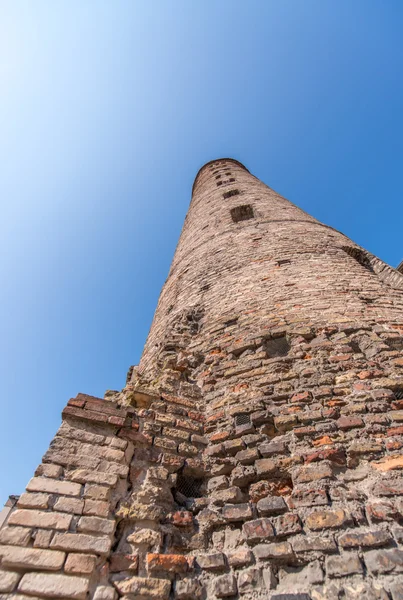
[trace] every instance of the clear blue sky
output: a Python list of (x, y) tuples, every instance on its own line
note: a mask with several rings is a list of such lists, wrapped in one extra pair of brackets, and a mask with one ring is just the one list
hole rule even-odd
[(138, 361), (187, 210), (193, 179), (200, 166), (215, 157), (230, 156), (240, 160), (259, 178), (321, 220), (332, 225), (395, 267), (403, 257), (402, 226), (403, 82), (402, 0), (75, 0), (1, 0), (0, 5), (0, 166), (1, 229), (0, 242), (0, 368), (1, 372), (0, 501), (23, 489), (60, 424), (60, 413), (69, 398), (81, 391), (102, 397), (106, 389), (122, 389), (128, 367)]

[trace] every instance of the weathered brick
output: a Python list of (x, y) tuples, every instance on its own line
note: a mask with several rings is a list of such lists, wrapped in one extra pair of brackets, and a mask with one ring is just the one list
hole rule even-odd
[(393, 455), (391, 456), (386, 456), (381, 459), (382, 460), (371, 462), (371, 466), (375, 469), (382, 472), (387, 472), (393, 470), (397, 470), (403, 469), (403, 455)]
[(217, 552), (203, 555), (198, 555), (196, 560), (198, 565), (201, 569), (208, 570), (220, 570), (224, 569), (226, 565), (224, 554)]
[(348, 430), (354, 428), (361, 427), (365, 426), (363, 420), (359, 417), (351, 417), (341, 416), (337, 421), (337, 426), (342, 430)]
[(37, 594), (41, 597), (48, 597), (64, 599), (85, 600), (90, 582), (87, 578), (59, 574), (27, 573), (23, 577), (17, 589), (31, 595)]
[(287, 506), (284, 500), (281, 496), (270, 496), (263, 498), (257, 502), (257, 508), (259, 515), (264, 517), (267, 516), (279, 514), (287, 510)]
[(184, 573), (188, 571), (189, 565), (187, 560), (185, 556), (181, 555), (173, 554), (163, 554), (149, 553), (146, 557), (146, 561), (147, 567), (150, 572), (158, 571), (167, 572), (180, 573)]
[(34, 541), (32, 545), (36, 548), (42, 548), (46, 549), (49, 548), (51, 540), (54, 534), (54, 530), (37, 529), (33, 534)]
[(92, 471), (84, 469), (77, 469), (66, 473), (66, 478), (74, 482), (77, 482), (85, 484), (88, 483), (92, 483), (114, 487), (117, 483), (119, 477), (115, 474), (109, 473), (104, 472)]
[(19, 498), (17, 504), (18, 507), (21, 508), (47, 509), (49, 507), (50, 495), (41, 493), (23, 493)]
[(281, 543), (258, 544), (253, 548), (253, 552), (257, 559), (269, 559), (273, 560), (286, 561), (294, 557), (294, 555), (291, 544), (287, 542), (279, 542)]
[(126, 571), (137, 571), (138, 567), (138, 558), (139, 558), (137, 554), (130, 554), (116, 553), (111, 556), (110, 563), (110, 570), (113, 574), (115, 572)]
[(272, 520), (275, 530), (277, 536), (286, 536), (295, 534), (301, 532), (302, 528), (298, 515), (289, 513), (276, 517)]
[(175, 600), (199, 600), (202, 598), (203, 590), (201, 583), (196, 579), (184, 579), (176, 581), (175, 586)]
[(110, 506), (108, 502), (93, 500), (86, 499), (84, 502), (84, 506), (83, 513), (85, 515), (93, 516), (106, 517), (109, 515)]
[(351, 524), (351, 517), (344, 509), (335, 509), (333, 510), (326, 510), (314, 512), (308, 515), (306, 519), (306, 524), (309, 529), (313, 530), (317, 530), (329, 528), (336, 528)]
[(0, 530), (0, 543), (6, 545), (26, 546), (28, 545), (32, 535), (32, 529), (24, 527), (14, 526), (10, 526), (6, 525), (8, 526), (3, 526)]
[(35, 475), (38, 476), (51, 477), (49, 478), (57, 479), (63, 475), (63, 469), (60, 465), (56, 465), (43, 463), (43, 464), (39, 465), (35, 472)]
[(33, 477), (27, 485), (27, 491), (36, 492), (44, 492), (76, 497), (80, 495), (81, 491), (81, 485), (79, 484), (68, 481), (61, 481), (45, 477)]
[(73, 553), (68, 555), (64, 567), (65, 573), (76, 574), (74, 573), (83, 574), (90, 574), (94, 571), (96, 563), (96, 556), (85, 554)]
[(97, 500), (105, 501), (109, 501), (110, 492), (110, 488), (108, 487), (95, 484), (86, 484), (84, 490), (84, 495), (83, 493), (84, 498), (89, 498)]
[(239, 451), (235, 456), (235, 459), (244, 465), (248, 465), (252, 464), (258, 459), (260, 455), (258, 449), (256, 448), (247, 448), (249, 449)]
[(85, 516), (80, 518), (77, 525), (77, 532), (84, 532), (97, 533), (101, 534), (110, 535), (114, 532), (115, 526), (115, 521), (110, 519), (106, 519), (98, 517), (92, 516)]
[(355, 574), (359, 574), (363, 573), (363, 566), (357, 554), (349, 553), (342, 556), (332, 556), (326, 558), (326, 571), (329, 577), (342, 577)]
[(388, 550), (372, 550), (364, 554), (365, 563), (369, 571), (374, 574), (381, 574), (393, 572), (403, 572), (403, 550), (395, 548)]
[(304, 489), (302, 490), (294, 490), (291, 496), (288, 500), (288, 504), (291, 508), (295, 508), (315, 506), (325, 505), (329, 504), (329, 500), (326, 491), (322, 489)]
[(243, 548), (238, 548), (231, 552), (227, 553), (227, 557), (228, 563), (231, 567), (235, 568), (250, 565), (253, 561), (253, 555), (250, 549)]
[(213, 593), (216, 597), (220, 598), (224, 598), (236, 595), (237, 591), (237, 583), (235, 577), (230, 573), (215, 578), (212, 582), (212, 587)]
[(255, 464), (256, 472), (259, 477), (262, 477), (273, 474), (277, 471), (277, 466), (274, 460), (270, 459), (259, 459), (261, 460), (257, 460)]
[(244, 521), (251, 518), (253, 513), (252, 514), (252, 509), (250, 504), (237, 504), (235, 505), (225, 505), (222, 510), (222, 514), (226, 521), (231, 522), (239, 522)]
[(11, 592), (15, 589), (21, 577), (21, 573), (11, 571), (7, 571), (0, 569), (0, 593)]
[(258, 541), (264, 539), (274, 539), (275, 535), (273, 527), (269, 519), (265, 518), (260, 518), (243, 524), (243, 532), (245, 537), (248, 542)]
[(8, 521), (9, 525), (23, 525), (29, 527), (38, 527), (48, 529), (67, 530), (71, 524), (72, 516), (64, 513), (39, 511), (40, 510), (17, 509), (10, 514)]
[(287, 448), (284, 442), (278, 442), (274, 441), (267, 443), (263, 443), (259, 445), (259, 451), (261, 455), (265, 458), (271, 457), (273, 456), (277, 457), (278, 455), (285, 454), (288, 452)]
[(317, 465), (312, 465), (300, 468), (296, 470), (293, 476), (293, 480), (297, 483), (308, 483), (310, 482), (328, 478), (333, 478), (333, 471), (330, 465), (321, 463)]
[(388, 531), (384, 530), (379, 530), (377, 531), (344, 533), (338, 537), (338, 543), (343, 548), (370, 547), (375, 547), (382, 546), (389, 543), (392, 539), (392, 537)]
[(84, 534), (66, 533), (61, 534), (55, 534), (55, 535), (51, 543), (51, 548), (68, 551), (75, 552), (92, 553), (102, 555), (106, 555), (109, 551), (111, 547), (111, 541), (109, 537), (101, 536), (97, 537)]
[(84, 502), (82, 499), (69, 497), (62, 497), (64, 496), (58, 498), (54, 505), (54, 509), (60, 512), (65, 512), (73, 514), (82, 514), (84, 507)]
[(62, 568), (66, 553), (57, 551), (32, 548), (12, 546), (0, 546), (0, 555), (2, 559), (2, 566), (4, 567), (32, 569), (38, 569), (56, 571)]
[(337, 546), (333, 538), (315, 537), (300, 537), (292, 540), (292, 546), (295, 552), (299, 553), (304, 552), (309, 552), (313, 551), (326, 553), (329, 552), (333, 552), (337, 550)]

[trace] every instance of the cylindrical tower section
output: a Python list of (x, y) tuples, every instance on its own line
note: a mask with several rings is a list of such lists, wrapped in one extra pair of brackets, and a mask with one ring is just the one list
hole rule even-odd
[(206, 164), (197, 174), (193, 188), (192, 199), (168, 277), (163, 289), (140, 363), (140, 373), (147, 384), (160, 385), (161, 370), (169, 367), (178, 351), (199, 353), (199, 360), (215, 347), (222, 335), (227, 347), (237, 340), (272, 336), (277, 331), (288, 333), (301, 329), (338, 326), (358, 322), (402, 322), (402, 293), (395, 288), (402, 286), (403, 276), (359, 247), (341, 233), (315, 219), (257, 179), (240, 162), (230, 159), (220, 159)]

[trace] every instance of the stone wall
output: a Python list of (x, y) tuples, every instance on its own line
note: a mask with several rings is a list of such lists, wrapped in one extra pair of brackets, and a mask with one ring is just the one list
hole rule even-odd
[(0, 598), (52, 598), (148, 600), (153, 599), (194, 600), (228, 598), (247, 600), (403, 600), (403, 310), (402, 275), (331, 228), (321, 224), (255, 179), (240, 163), (226, 159), (207, 164), (196, 177), (191, 205), (139, 367), (130, 368), (126, 387), (120, 392), (108, 392), (103, 400), (80, 394), (63, 411), (63, 423), (32, 480), (0, 532)]

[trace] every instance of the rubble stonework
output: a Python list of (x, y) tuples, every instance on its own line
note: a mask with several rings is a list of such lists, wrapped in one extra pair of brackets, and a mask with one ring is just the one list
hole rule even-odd
[(403, 275), (329, 226), (323, 225), (255, 178), (238, 161), (223, 159), (206, 164), (196, 176), (192, 200), (167, 281), (164, 286), (139, 367), (131, 367), (124, 390), (107, 392), (103, 400), (79, 393), (63, 410), (63, 421), (42, 462), (0, 530), (0, 599), (185, 600), (236, 598), (243, 600), (403, 600)]

